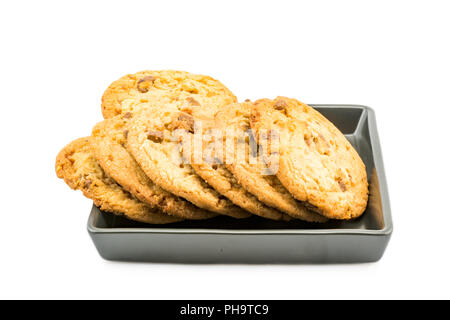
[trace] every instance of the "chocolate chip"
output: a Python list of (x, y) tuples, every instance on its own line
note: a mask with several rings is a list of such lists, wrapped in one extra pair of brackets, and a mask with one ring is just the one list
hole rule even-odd
[(347, 188), (345, 184), (342, 180), (339, 180), (338, 183), (340, 187), (340, 188), (344, 193), (347, 189)]
[(163, 141), (163, 136), (164, 138), (163, 132), (160, 131), (150, 130), (147, 133), (147, 138), (152, 141), (156, 143), (159, 143)]
[(317, 213), (321, 213), (323, 211), (321, 210), (317, 207), (308, 202), (304, 201), (306, 202), (300, 202), (304, 205), (303, 206), (312, 211)]
[(180, 114), (176, 120), (173, 126), (176, 129), (183, 129), (191, 133), (194, 133), (194, 119), (191, 115), (183, 113), (184, 114)]
[(191, 97), (189, 97), (186, 99), (191, 105), (196, 106), (200, 106), (200, 103), (198, 101)]
[(129, 131), (130, 130), (124, 130), (123, 133), (124, 137), (127, 138)]
[(84, 180), (84, 186), (85, 188), (89, 188), (92, 183), (92, 180), (88, 179)]
[(142, 93), (144, 93), (148, 92), (149, 88), (153, 83), (156, 79), (154, 76), (146, 76), (144, 77), (138, 81), (137, 85), (137, 89)]
[(127, 119), (131, 118), (133, 114), (130, 112), (126, 112), (123, 116), (123, 118)]
[(253, 123), (257, 122), (260, 118), (261, 116), (259, 112), (255, 112), (253, 113), (252, 113), (250, 117), (250, 121)]
[(311, 135), (308, 134), (304, 134), (304, 140), (307, 145), (310, 146), (312, 142), (312, 138)]
[(279, 100), (277, 101), (276, 101), (274, 105), (274, 109), (279, 110), (283, 110), (287, 107), (287, 103), (283, 100)]

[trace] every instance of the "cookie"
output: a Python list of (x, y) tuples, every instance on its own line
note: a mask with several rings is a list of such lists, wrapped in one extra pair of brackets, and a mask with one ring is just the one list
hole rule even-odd
[(131, 153), (145, 173), (152, 181), (164, 189), (191, 202), (200, 208), (221, 214), (239, 218), (247, 218), (249, 214), (218, 193), (199, 177), (188, 163), (184, 163), (180, 153), (180, 147), (179, 140), (175, 139), (173, 134), (177, 131), (194, 132), (194, 118), (190, 114), (179, 111), (173, 111), (175, 106), (164, 105), (138, 115), (131, 120), (128, 127), (127, 148)]
[(188, 73), (183, 71), (163, 70), (159, 71), (144, 71), (127, 75), (113, 82), (105, 91), (102, 98), (102, 113), (105, 118), (110, 118), (120, 114), (148, 108), (153, 103), (160, 105), (176, 100), (181, 99), (186, 100), (185, 107), (197, 118), (212, 118), (217, 108), (237, 101), (231, 91), (218, 81), (208, 76)]
[(366, 208), (368, 197), (368, 186), (365, 165), (356, 151), (342, 133), (328, 120), (314, 109), (296, 100), (278, 96), (275, 100), (263, 99), (256, 101), (251, 110), (251, 126), (257, 133), (259, 139), (261, 130), (273, 130), (279, 134), (279, 165), (277, 176), (285, 188), (297, 199), (311, 204), (326, 217), (337, 219), (351, 219), (360, 216)]
[(187, 201), (172, 194), (164, 190), (152, 182), (145, 174), (125, 147), (127, 132), (126, 125), (129, 117), (118, 116), (113, 118), (105, 120), (99, 123), (93, 128), (91, 141), (94, 157), (105, 172), (127, 191), (134, 195), (139, 200), (167, 214), (188, 219), (207, 219), (218, 215), (196, 207)]
[(104, 172), (98, 164), (93, 156), (90, 143), (90, 137), (75, 140), (61, 150), (56, 159), (55, 169), (58, 177), (62, 179), (74, 190), (81, 190), (85, 196), (93, 200), (95, 205), (104, 211), (112, 212), (116, 214), (121, 214), (132, 220), (154, 224), (163, 224), (181, 221), (184, 219), (167, 215), (144, 204), (125, 191), (110, 177)]
[(252, 104), (251, 102), (246, 102), (228, 105), (221, 110), (216, 114), (216, 121), (221, 124), (222, 128), (228, 129), (227, 138), (231, 138), (239, 144), (244, 153), (245, 157), (238, 158), (234, 153), (237, 148), (235, 144), (229, 144), (234, 149), (227, 153), (229, 158), (232, 153), (233, 161), (227, 161), (226, 166), (240, 185), (248, 192), (253, 195), (264, 204), (287, 214), (291, 217), (311, 222), (326, 222), (326, 218), (309, 210), (300, 202), (293, 198), (291, 194), (286, 190), (274, 174), (266, 174), (267, 168), (261, 157), (258, 156), (257, 145), (250, 145), (253, 137), (250, 128), (250, 111)]

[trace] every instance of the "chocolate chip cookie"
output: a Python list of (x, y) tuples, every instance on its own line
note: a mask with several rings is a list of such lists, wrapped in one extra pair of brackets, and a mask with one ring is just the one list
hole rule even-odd
[(142, 222), (154, 224), (163, 224), (176, 222), (184, 220), (178, 217), (170, 216), (150, 207), (132, 196), (132, 195), (121, 188), (111, 177), (106, 174), (98, 164), (93, 156), (89, 137), (76, 139), (61, 150), (56, 159), (55, 169), (58, 177), (62, 179), (74, 190), (81, 190), (85, 196), (93, 200), (95, 205), (99, 207), (101, 210), (123, 215), (130, 219)]
[[(307, 209), (304, 204), (294, 199), (290, 193), (283, 186), (274, 173), (270, 173), (262, 156), (259, 152), (253, 133), (250, 129), (250, 113), (252, 102), (245, 102), (228, 105), (216, 113), (216, 122), (221, 123), (222, 128), (228, 129), (228, 133), (227, 138), (231, 138), (236, 143), (228, 145), (228, 149), (232, 148), (232, 150), (227, 152), (227, 158), (234, 158), (225, 165), (234, 176), (238, 183), (250, 193), (254, 195), (257, 199), (266, 205), (285, 213), (294, 218), (312, 222), (326, 222), (326, 218)], [(239, 149), (244, 151), (245, 157), (238, 157), (234, 152)], [(238, 136), (232, 137), (234, 132)], [(247, 135), (241, 136), (245, 131)]]
[(336, 219), (351, 219), (360, 216), (366, 208), (368, 197), (368, 186), (365, 165), (356, 151), (345, 137), (333, 124), (317, 111), (307, 105), (296, 100), (283, 97), (279, 97), (274, 100), (264, 99), (258, 100), (251, 108), (251, 126), (257, 133), (259, 139), (261, 130), (275, 130), (280, 135), (279, 150), (279, 167), (277, 176), (285, 188), (298, 200), (309, 203), (324, 216)]
[(139, 109), (146, 109), (155, 102), (159, 105), (176, 100), (181, 99), (185, 100), (185, 109), (197, 118), (212, 118), (217, 109), (223, 106), (237, 101), (236, 98), (228, 88), (218, 81), (208, 76), (188, 73), (183, 71), (165, 70), (159, 71), (144, 71), (124, 76), (111, 84), (104, 93), (102, 99), (102, 111), (104, 118), (110, 118), (123, 113), (135, 111)]

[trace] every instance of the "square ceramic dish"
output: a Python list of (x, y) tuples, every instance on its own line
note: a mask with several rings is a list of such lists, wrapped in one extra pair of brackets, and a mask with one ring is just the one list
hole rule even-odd
[(219, 217), (203, 221), (188, 221), (167, 225), (150, 225), (134, 222), (112, 214), (102, 212), (93, 205), (88, 224), (88, 231), (100, 255), (107, 260), (160, 262), (189, 263), (334, 263), (373, 262), (381, 258), (389, 241), (393, 228), (387, 187), (374, 112), (368, 107), (356, 105), (312, 105), (339, 128), (356, 149), (366, 165), (370, 192), (368, 207), (360, 218), (350, 221), (333, 221), (323, 224), (306, 223), (301, 221), (282, 222), (272, 221), (256, 217), (238, 221), (228, 217)]

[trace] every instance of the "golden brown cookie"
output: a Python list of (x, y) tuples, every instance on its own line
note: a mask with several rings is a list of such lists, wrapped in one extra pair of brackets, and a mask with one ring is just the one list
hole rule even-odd
[(91, 142), (94, 155), (102, 169), (127, 191), (134, 195), (139, 200), (167, 214), (188, 219), (207, 219), (218, 215), (196, 207), (189, 202), (166, 191), (155, 184), (148, 178), (128, 151), (125, 146), (126, 138), (128, 132), (126, 124), (130, 117), (121, 115), (116, 117), (102, 121), (93, 128)]
[(148, 108), (153, 102), (159, 105), (176, 100), (182, 99), (184, 104), (183, 108), (187, 110), (197, 118), (212, 118), (217, 109), (230, 103), (236, 102), (236, 98), (228, 88), (218, 81), (208, 76), (188, 73), (183, 71), (165, 70), (159, 71), (144, 71), (127, 75), (113, 82), (105, 91), (102, 98), (102, 111), (104, 118), (110, 118), (120, 114)]
[[(244, 151), (245, 157), (238, 158), (235, 154), (232, 155), (233, 161), (227, 161), (227, 167), (241, 186), (263, 203), (270, 207), (275, 208), (287, 214), (293, 218), (299, 219), (311, 222), (324, 222), (328, 220), (320, 215), (307, 209), (302, 203), (294, 199), (290, 193), (286, 190), (275, 175), (270, 173), (262, 159), (257, 152), (257, 145), (250, 146), (253, 136), (250, 130), (250, 111), (252, 104), (251, 102), (243, 102), (229, 105), (225, 107), (216, 114), (216, 122), (220, 124), (222, 128), (228, 130), (227, 138), (232, 138), (235, 143), (228, 146), (233, 148), (232, 152), (236, 152), (238, 146)], [(228, 152), (228, 157), (230, 157), (230, 152)]]
[(283, 185), (296, 199), (309, 203), (320, 211), (324, 216), (337, 219), (349, 219), (359, 217), (366, 208), (368, 196), (368, 186), (365, 166), (358, 154), (342, 133), (328, 120), (314, 109), (296, 100), (283, 97), (279, 97), (274, 100), (264, 99), (256, 101), (251, 110), (251, 126), (258, 134), (263, 130), (275, 130), (279, 136), (279, 167), (277, 176)]
[(75, 140), (61, 150), (56, 159), (55, 169), (58, 177), (63, 179), (73, 190), (81, 190), (85, 196), (93, 200), (95, 205), (104, 211), (112, 212), (116, 214), (122, 214), (130, 219), (142, 222), (156, 224), (163, 224), (181, 221), (181, 218), (167, 215), (150, 207), (136, 199), (130, 194), (122, 189), (116, 182), (103, 171), (94, 158), (91, 151), (90, 138), (86, 137)]
[(176, 106), (177, 102), (172, 102), (176, 105), (162, 105), (147, 112), (142, 112), (131, 120), (128, 127), (127, 148), (131, 153), (145, 173), (153, 182), (162, 188), (176, 195), (184, 198), (201, 208), (214, 212), (238, 218), (247, 218), (249, 213), (233, 205), (231, 201), (218, 193), (200, 178), (194, 171), (191, 166), (183, 161), (180, 152), (180, 144), (178, 139), (174, 139), (174, 135), (177, 131), (186, 132), (194, 132), (194, 119), (190, 114), (173, 110), (178, 110)]

